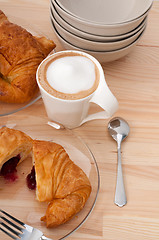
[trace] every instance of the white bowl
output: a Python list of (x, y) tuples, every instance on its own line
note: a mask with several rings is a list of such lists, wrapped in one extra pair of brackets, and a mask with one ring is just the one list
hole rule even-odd
[(80, 37), (82, 37), (89, 40), (105, 42), (108, 41), (115, 41), (119, 40), (124, 39), (133, 35), (142, 28), (146, 21), (147, 21), (147, 17), (145, 17), (141, 24), (131, 31), (125, 34), (113, 36), (101, 36), (87, 33), (87, 32), (80, 31), (80, 30), (74, 27), (65, 21), (59, 14), (56, 10), (56, 9), (52, 2), (50, 4), (51, 13), (53, 17), (54, 15), (55, 20), (64, 28), (68, 31)]
[(94, 24), (94, 23), (100, 25), (111, 24), (119, 24), (132, 21), (142, 16), (150, 7), (152, 3), (152, 0), (98, 0), (59, 0), (55, 0), (62, 9), (68, 13), (76, 18), (80, 19), (83, 21), (88, 22)]
[[(113, 16), (118, 15), (118, 10), (120, 13), (122, 17), (123, 12), (124, 14), (125, 20), (118, 17), (119, 18), (118, 22), (110, 20), (105, 21), (105, 23), (90, 22), (86, 21), (81, 18), (76, 17), (66, 11), (58, 4), (56, 0), (51, 0), (54, 5), (55, 6), (57, 11), (61, 16), (64, 20), (76, 28), (86, 32), (89, 33), (97, 35), (111, 36), (124, 34), (131, 31), (137, 27), (143, 20), (148, 14), (149, 11), (152, 5), (153, 0), (133, 0), (129, 1), (131, 4), (125, 4), (122, 10), (121, 11), (122, 7), (118, 6), (117, 2), (120, 4), (121, 0), (115, 0), (116, 4), (117, 5), (113, 5), (113, 7), (112, 12), (109, 7), (109, 11), (111, 14), (108, 13), (109, 16)], [(99, 9), (94, 7), (94, 2), (98, 2), (96, 3), (102, 6), (101, 8), (105, 9), (103, 6), (103, 3), (106, 7), (105, 2), (109, 5), (110, 1), (114, 3), (114, 0), (108, 0), (102, 1), (102, 4), (99, 4), (98, 0), (94, 0), (92, 5), (92, 1), (92, 0), (85, 1), (85, 3), (84, 8), (87, 13), (91, 12), (90, 9), (95, 9), (96, 14), (99, 16), (101, 14)], [(125, 9), (125, 5), (127, 6), (128, 5), (133, 5), (134, 3), (135, 7), (131, 6), (132, 8), (130, 12)], [(81, 10), (80, 6), (82, 6), (81, 2), (84, 2), (80, 0), (77, 5), (78, 7), (79, 5), (79, 13)], [(135, 12), (134, 16), (129, 17), (126, 15), (133, 15), (129, 13), (131, 12)], [(129, 2), (127, 1), (129, 0), (122, 0), (122, 3), (124, 1)], [(88, 3), (91, 3), (88, 8)], [(148, 4), (144, 5), (144, 3), (145, 2)], [(105, 15), (107, 15), (106, 13), (105, 11)]]
[(62, 27), (55, 19), (51, 14), (50, 16), (55, 28), (60, 35), (60, 36), (73, 45), (74, 45), (77, 47), (93, 51), (110, 51), (119, 49), (125, 47), (129, 45), (136, 40), (143, 30), (144, 30), (145, 26), (145, 25), (136, 33), (134, 35), (123, 40), (120, 40), (112, 42), (98, 42), (85, 39), (77, 36), (69, 32)]
[(68, 50), (77, 50), (82, 51), (88, 53), (96, 58), (99, 62), (103, 63), (104, 62), (109, 62), (114, 61), (121, 58), (125, 56), (132, 51), (140, 39), (143, 34), (145, 29), (143, 31), (140, 35), (133, 43), (128, 46), (124, 48), (118, 49), (120, 50), (108, 51), (100, 51), (102, 52), (96, 51), (92, 51), (85, 49), (79, 48), (71, 44), (60, 36), (60, 35), (54, 27), (54, 25), (52, 21), (52, 26), (55, 32), (63, 47)]

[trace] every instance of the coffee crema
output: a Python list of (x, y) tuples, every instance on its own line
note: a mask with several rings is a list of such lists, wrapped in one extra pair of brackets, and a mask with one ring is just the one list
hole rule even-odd
[(99, 82), (100, 75), (97, 67), (95, 63), (88, 57), (79, 53), (71, 52), (64, 53), (60, 52), (57, 56), (56, 54), (49, 57), (43, 61), (38, 70), (38, 79), (41, 86), (43, 88), (50, 94), (54, 97), (69, 100), (74, 100), (84, 98), (90, 95), (97, 89)]

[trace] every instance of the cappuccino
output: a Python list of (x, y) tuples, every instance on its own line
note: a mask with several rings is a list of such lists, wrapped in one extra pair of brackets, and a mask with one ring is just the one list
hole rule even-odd
[(75, 100), (84, 98), (90, 95), (97, 89), (99, 82), (99, 71), (95, 63), (88, 57), (79, 53), (71, 52), (64, 53), (60, 52), (61, 53), (47, 57), (39, 67), (38, 72), (38, 77), (41, 87), (45, 89), (48, 93), (57, 98), (68, 100)]

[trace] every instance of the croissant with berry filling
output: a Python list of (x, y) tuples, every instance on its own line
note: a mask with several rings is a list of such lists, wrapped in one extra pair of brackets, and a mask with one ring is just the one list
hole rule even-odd
[(35, 166), (36, 182), (37, 186), (36, 193), (37, 199), (42, 202), (49, 202), (46, 212), (45, 216), (40, 219), (46, 223), (47, 227), (54, 227), (64, 223), (70, 219), (83, 208), (91, 192), (91, 186), (88, 178), (81, 168), (74, 164), (70, 159), (64, 148), (60, 145), (53, 142), (49, 142), (45, 141), (35, 140), (33, 143), (33, 154)]
[(38, 91), (38, 87), (36, 81), (36, 70), (38, 66), (41, 62), (55, 47), (54, 42), (44, 37), (35, 37), (30, 33), (23, 28), (15, 24), (10, 22), (2, 11), (0, 9), (0, 101), (11, 103), (22, 103), (27, 102), (33, 98)]
[(32, 140), (29, 136), (22, 132), (18, 130), (12, 129), (5, 127), (4, 127), (0, 129), (0, 174), (4, 176), (5, 178), (9, 178), (10, 176), (10, 174), (14, 173), (15, 170), (17, 165), (25, 159), (32, 151)]

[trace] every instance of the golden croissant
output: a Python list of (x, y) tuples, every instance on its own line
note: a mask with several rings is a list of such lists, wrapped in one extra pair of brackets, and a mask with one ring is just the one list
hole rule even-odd
[(14, 173), (18, 164), (26, 158), (29, 154), (33, 152), (33, 168), (31, 172), (27, 177), (28, 188), (35, 189), (36, 186), (36, 198), (41, 202), (48, 202), (48, 205), (45, 216), (40, 219), (46, 223), (47, 227), (54, 227), (66, 222), (81, 210), (84, 206), (91, 193), (91, 185), (88, 178), (81, 168), (74, 164), (70, 159), (64, 148), (60, 145), (53, 142), (34, 140), (24, 133), (18, 130), (17, 130), (4, 127), (0, 129), (0, 175), (4, 176), (7, 179), (12, 180), (16, 179)]
[(54, 42), (44, 37), (35, 37), (30, 33), (23, 28), (15, 24), (10, 22), (2, 11), (0, 9), (0, 101), (11, 103), (23, 103), (28, 101), (32, 99), (38, 91), (38, 87), (36, 81), (36, 71), (38, 66), (41, 62), (55, 47)]
[(64, 223), (70, 219), (83, 208), (91, 192), (91, 186), (88, 178), (81, 168), (74, 164), (70, 159), (64, 148), (60, 145), (53, 142), (34, 140), (33, 143), (33, 156), (35, 165), (36, 181), (37, 186), (36, 193), (37, 199), (42, 202), (49, 202), (46, 212), (45, 216), (40, 219), (46, 223), (47, 227), (54, 227)]
[(16, 179), (14, 175), (14, 174), (16, 170), (16, 166), (26, 158), (32, 151), (32, 140), (29, 136), (22, 132), (18, 130), (12, 129), (6, 127), (2, 127), (0, 130), (0, 175), (4, 176), (6, 179), (10, 180), (14, 180)]

